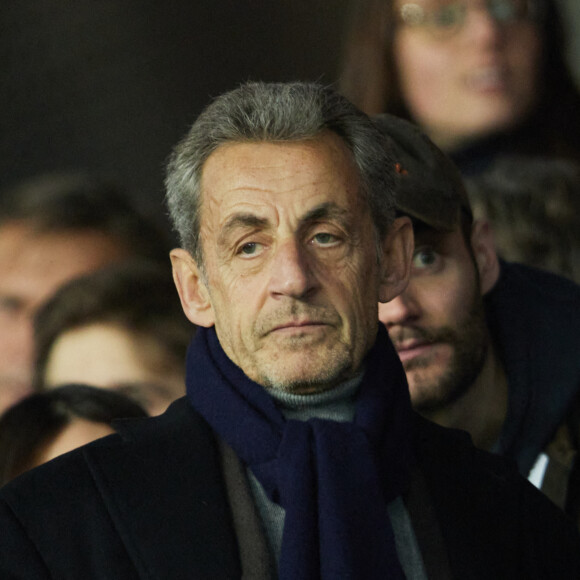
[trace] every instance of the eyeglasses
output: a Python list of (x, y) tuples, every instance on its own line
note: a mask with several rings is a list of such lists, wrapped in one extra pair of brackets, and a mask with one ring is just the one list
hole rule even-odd
[[(404, 3), (397, 12), (400, 22), (407, 26), (414, 28), (422, 28), (439, 37), (449, 37), (460, 31), (464, 25), (469, 6), (465, 0), (441, 0), (432, 5), (424, 6), (418, 3)], [(496, 22), (503, 25), (507, 25), (525, 21), (537, 21), (542, 18), (544, 5), (541, 0), (484, 0), (485, 8), (490, 17)]]

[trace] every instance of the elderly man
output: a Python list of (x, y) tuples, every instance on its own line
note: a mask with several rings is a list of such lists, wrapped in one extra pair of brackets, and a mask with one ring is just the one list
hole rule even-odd
[(248, 84), (219, 98), (203, 112), (172, 157), (167, 180), (169, 206), (184, 248), (172, 251), (175, 280), (186, 315), (200, 327), (187, 355), (187, 395), (159, 418), (117, 426), (119, 433), (27, 474), (5, 487), (0, 495), (0, 575), (25, 578), (239, 578), (326, 579), (575, 577), (580, 571), (580, 546), (575, 527), (504, 460), (476, 450), (463, 435), (446, 431), (412, 414), (403, 368), (377, 317), (377, 301), (391, 301), (406, 286), (412, 248), (410, 220), (393, 216), (393, 162), (370, 120), (333, 91), (311, 84)]
[(521, 474), (526, 476), (557, 504), (580, 522), (580, 467), (576, 458), (580, 439), (580, 358), (580, 288), (568, 280), (520, 265), (498, 261), (489, 227), (485, 222), (473, 219), (464, 186), (453, 164), (413, 125), (394, 116), (382, 115), (374, 121), (392, 147), (397, 168), (398, 208), (415, 220), (415, 250), (410, 282), (406, 290), (389, 304), (379, 304), (379, 317), (387, 328), (405, 368), (414, 408), (426, 417), (444, 426), (468, 430), (476, 446), (516, 459)]

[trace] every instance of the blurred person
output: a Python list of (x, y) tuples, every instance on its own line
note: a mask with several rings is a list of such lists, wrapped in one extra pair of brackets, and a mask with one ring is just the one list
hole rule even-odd
[(393, 150), (398, 169), (397, 205), (400, 212), (415, 220), (415, 248), (409, 286), (389, 303), (379, 304), (379, 317), (387, 329), (404, 366), (414, 409), (442, 426), (468, 430), (476, 446), (514, 459), (521, 473), (580, 523), (580, 473), (577, 455), (580, 444), (580, 287), (564, 278), (518, 264), (498, 261), (491, 231), (486, 221), (474, 220), (464, 184), (456, 167), (420, 130), (403, 119), (381, 114), (374, 121)]
[(464, 174), (475, 174), (485, 169), (497, 154), (511, 153), (558, 156), (580, 160), (580, 97), (565, 61), (563, 30), (556, 0), (362, 0), (354, 3), (350, 34), (346, 41), (342, 81), (343, 93), (369, 114), (386, 112), (412, 120), (442, 149), (451, 156)]
[(36, 361), (33, 385), (38, 390), (51, 389), (65, 383), (82, 382), (101, 387), (118, 390), (133, 398), (153, 415), (161, 414), (173, 400), (184, 395), (185, 354), (195, 328), (184, 315), (169, 270), (157, 264), (130, 260), (119, 264), (114, 264), (66, 283), (47, 301), (37, 314), (34, 323)]
[(115, 432), (112, 423), (115, 419), (146, 416), (145, 411), (133, 401), (118, 393), (104, 391), (91, 386), (76, 384), (62, 386), (49, 392), (31, 394), (7, 410), (0, 419), (0, 487), (22, 473), (82, 445)]
[(166, 180), (168, 205), (182, 245), (171, 252), (175, 283), (185, 314), (198, 328), (187, 352), (186, 394), (160, 416), (117, 424), (117, 433), (25, 474), (0, 490), (0, 576), (15, 578), (276, 578), (290, 580), (469, 578), (473, 579), (576, 577), (580, 576), (580, 536), (572, 523), (505, 460), (474, 448), (465, 434), (435, 426), (412, 411), (402, 365), (377, 317), (377, 302), (391, 300), (406, 287), (413, 247), (410, 218), (394, 216), (394, 163), (371, 120), (331, 89), (310, 83), (248, 83), (215, 99), (201, 114), (171, 156)]
[(168, 264), (169, 241), (158, 225), (141, 214), (130, 200), (116, 188), (105, 182), (81, 173), (45, 175), (22, 183), (0, 194), (0, 412), (29, 391), (32, 372), (32, 318), (39, 307), (63, 282), (113, 262), (117, 262), (132, 256), (139, 256)]
[(498, 254), (506, 260), (519, 262), (560, 274), (580, 283), (580, 165), (566, 160), (537, 157), (510, 156), (497, 160), (489, 170), (466, 180), (466, 185), (475, 217), (489, 221), (493, 228), (495, 244)]

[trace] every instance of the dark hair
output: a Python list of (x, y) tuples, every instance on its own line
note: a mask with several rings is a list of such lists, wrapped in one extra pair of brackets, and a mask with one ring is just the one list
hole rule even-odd
[(32, 394), (8, 409), (0, 418), (0, 486), (34, 466), (37, 454), (69, 424), (76, 418), (110, 425), (115, 418), (145, 417), (146, 413), (138, 404), (119, 393), (84, 385), (65, 385), (47, 392)]
[(557, 273), (580, 283), (580, 165), (565, 160), (514, 156), (509, 156), (498, 160), (490, 170), (476, 177), (465, 179), (475, 215), (489, 220), (493, 227), (497, 252), (507, 260), (520, 262)]
[[(340, 87), (343, 94), (368, 114), (376, 114), (386, 112), (413, 120), (403, 100), (399, 85), (394, 56), (394, 36), (397, 25), (393, 12), (393, 0), (357, 0), (353, 5), (349, 28), (345, 41)], [(566, 62), (562, 23), (555, 0), (542, 0), (544, 11), (539, 25), (543, 42), (543, 63), (538, 85), (539, 97), (537, 105), (525, 124), (530, 130), (516, 145), (519, 152), (541, 154), (542, 151), (569, 157), (580, 157), (580, 97)]]
[(44, 377), (48, 358), (55, 340), (66, 331), (95, 323), (110, 323), (138, 334), (153, 338), (175, 363), (183, 366), (187, 347), (195, 328), (184, 315), (168, 268), (163, 268), (156, 264), (143, 261), (128, 261), (106, 267), (73, 280), (62, 286), (37, 313), (34, 322), (36, 358), (34, 386), (37, 390), (44, 388)]
[(382, 239), (394, 217), (394, 165), (380, 135), (367, 116), (334, 90), (314, 83), (247, 83), (232, 91), (221, 95), (201, 113), (186, 136), (176, 147), (168, 165), (166, 182), (168, 207), (183, 247), (192, 254), (199, 266), (203, 268), (203, 255), (199, 238), (200, 226), (201, 186), (202, 169), (208, 157), (220, 146), (231, 143), (302, 141), (317, 138), (326, 130), (337, 134), (351, 152), (359, 173), (361, 184), (361, 196), (367, 201), (373, 218), (378, 239)]
[(131, 254), (160, 262), (167, 263), (171, 244), (169, 236), (153, 218), (142, 213), (127, 195), (114, 185), (104, 180), (82, 173), (60, 173), (39, 176), (20, 183), (13, 187), (2, 192), (0, 196), (0, 227), (7, 222), (23, 222), (39, 233), (58, 233), (64, 231), (94, 231), (102, 233), (114, 239)]

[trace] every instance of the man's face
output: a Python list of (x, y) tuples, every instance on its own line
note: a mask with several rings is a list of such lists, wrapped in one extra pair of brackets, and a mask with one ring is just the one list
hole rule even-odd
[(224, 145), (211, 155), (203, 168), (201, 234), (204, 254), (205, 278), (196, 278), (196, 266), (184, 250), (173, 251), (175, 275), (185, 311), (193, 322), (206, 326), (214, 325), (221, 344), (228, 357), (252, 379), (266, 387), (301, 393), (315, 392), (330, 388), (358, 371), (364, 356), (374, 342), (377, 329), (377, 297), (388, 291), (382, 285), (373, 224), (368, 208), (359, 195), (358, 173), (348, 150), (337, 136), (328, 134), (315, 140), (302, 142), (235, 144)]
[(379, 305), (379, 317), (388, 330), (405, 368), (414, 407), (420, 411), (435, 411), (453, 402), (468, 390), (481, 371), (487, 350), (488, 339), (477, 267), (459, 228), (451, 233), (444, 234), (430, 230), (417, 233), (410, 281), (406, 291), (389, 303)]
[(120, 249), (115, 241), (97, 232), (68, 232), (60, 234), (38, 234), (22, 223), (7, 223), (0, 228), (0, 412), (29, 391), (32, 369), (32, 350), (33, 346), (32, 327), (33, 316), (41, 304), (63, 283), (74, 277), (95, 269), (124, 256), (126, 252)]

